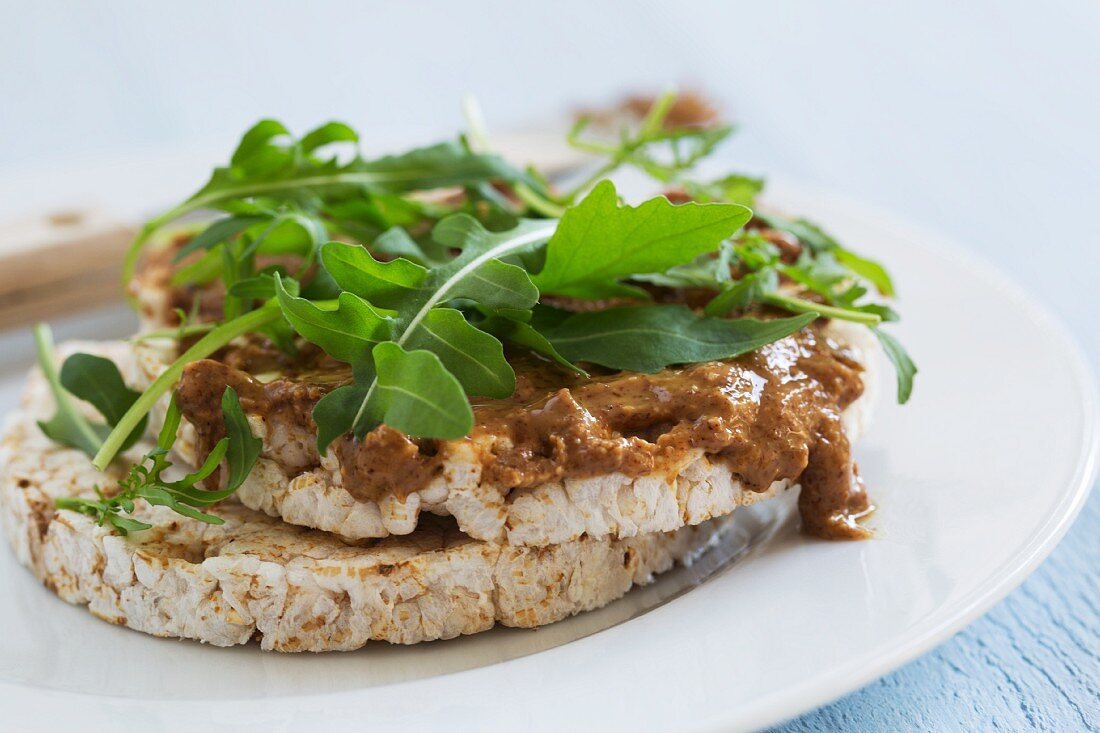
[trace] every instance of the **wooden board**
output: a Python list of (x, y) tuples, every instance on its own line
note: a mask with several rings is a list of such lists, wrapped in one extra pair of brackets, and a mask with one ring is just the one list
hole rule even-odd
[(135, 228), (100, 212), (73, 210), (16, 222), (0, 227), (0, 330), (27, 325), (37, 321), (122, 299), (124, 293), (119, 274), (124, 255), (136, 232)]

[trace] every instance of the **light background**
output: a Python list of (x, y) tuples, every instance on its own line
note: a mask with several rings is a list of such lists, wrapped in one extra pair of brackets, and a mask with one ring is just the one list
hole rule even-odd
[[(93, 203), (127, 213), (136, 199), (150, 209), (194, 187), (215, 155), (224, 158), (240, 131), (261, 116), (278, 116), (297, 129), (334, 117), (359, 126), (370, 145), (430, 140), (460, 126), (458, 99), (468, 92), (478, 97), (494, 129), (527, 126), (632, 90), (658, 90), (670, 84), (703, 89), (733, 115), (742, 131), (724, 153), (739, 169), (769, 173), (846, 194), (952, 236), (1009, 271), (1070, 324), (1094, 363), (1100, 362), (1099, 236), (1094, 217), (1100, 207), (1100, 3), (1092, 2), (638, 2), (186, 2), (2, 2), (0, 11), (0, 218), (33, 214), (58, 205)], [(1065, 543), (1036, 575), (991, 614), (931, 654), (849, 698), (789, 724), (784, 730), (1084, 730), (1099, 725), (1100, 645), (1100, 496), (1095, 496)], [(1011, 329), (992, 312), (969, 310), (956, 317), (982, 320), (992, 329)]]

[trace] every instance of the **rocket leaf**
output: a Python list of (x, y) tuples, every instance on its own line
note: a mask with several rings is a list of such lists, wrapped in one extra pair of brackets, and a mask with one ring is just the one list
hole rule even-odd
[(583, 200), (565, 213), (557, 230), (547, 245), (545, 266), (533, 279), (541, 292), (585, 298), (612, 297), (623, 293), (617, 281), (635, 274), (663, 272), (671, 267), (689, 262), (699, 255), (718, 250), (721, 243), (751, 219), (751, 210), (738, 204), (672, 204), (663, 197), (653, 198), (637, 207), (620, 205), (614, 184), (604, 180)]
[(589, 362), (612, 368), (642, 372), (655, 372), (671, 365), (733, 358), (794, 333), (812, 322), (818, 316), (812, 313), (788, 318), (768, 320), (711, 318), (699, 316), (687, 307), (678, 305), (646, 305), (572, 314), (557, 324), (543, 329), (543, 333), (560, 354), (573, 362)]

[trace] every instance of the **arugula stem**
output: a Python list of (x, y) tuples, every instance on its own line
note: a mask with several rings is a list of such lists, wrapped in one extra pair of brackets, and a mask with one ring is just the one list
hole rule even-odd
[(472, 147), (477, 151), (487, 152), (491, 148), (486, 125), (482, 111), (478, 102), (472, 95), (466, 95), (462, 101), (462, 110), (466, 121)]
[[(54, 359), (54, 344), (51, 331), (48, 325), (44, 323), (37, 323), (33, 330), (38, 362), (59, 410), (68, 413), (72, 418), (73, 422), (88, 440), (89, 445), (93, 446), (99, 443), (100, 437), (93, 429), (91, 425), (73, 404), (68, 393), (61, 387), (58, 373)], [(129, 433), (121, 435), (120, 444), (125, 440)]]
[[(615, 171), (625, 163), (630, 154), (659, 132), (678, 95), (676, 89), (669, 89), (656, 99), (643, 120), (636, 138), (616, 148), (607, 148), (604, 152), (613, 153), (613, 157), (565, 195), (562, 200), (571, 205), (578, 196)], [(573, 146), (595, 152), (601, 152), (601, 146), (585, 143), (581, 141), (570, 141)]]
[(666, 118), (676, 100), (678, 93), (675, 89), (668, 89), (658, 98), (654, 101), (642, 123), (639, 138), (643, 140), (650, 138), (660, 132)]
[(882, 319), (879, 315), (845, 309), (772, 293), (766, 293), (759, 298), (763, 302), (796, 313), (817, 313), (821, 316), (858, 323), (869, 326), (875, 326), (881, 323)]
[(149, 220), (141, 229), (131, 244), (126, 254), (121, 271), (121, 284), (127, 299), (131, 306), (137, 306), (137, 294), (130, 291), (130, 284), (133, 279), (141, 252), (153, 233), (171, 219), (165, 215)]
[[(492, 149), (483, 115), (480, 106), (474, 97), (468, 96), (462, 100), (463, 113), (466, 119), (471, 145), (475, 152), (484, 153), (491, 153)], [(541, 195), (523, 182), (518, 182), (513, 185), (513, 189), (518, 197), (530, 208), (542, 215), (551, 218), (559, 218), (565, 213), (565, 208), (554, 203)]]
[(514, 185), (514, 191), (519, 198), (533, 210), (549, 218), (558, 219), (564, 215), (566, 208), (552, 202), (539, 194), (524, 183), (518, 183)]
[(151, 340), (162, 338), (172, 338), (181, 340), (190, 336), (211, 331), (217, 326), (213, 323), (201, 323), (187, 326), (151, 331), (139, 334), (130, 339), (135, 343), (140, 343)]
[(273, 299), (258, 309), (216, 327), (188, 349), (167, 368), (134, 403), (114, 427), (93, 460), (93, 465), (99, 470), (105, 470), (118, 452), (125, 440), (160, 397), (169, 391), (178, 381), (185, 367), (191, 362), (207, 357), (239, 336), (253, 331), (278, 319), (281, 313), (277, 301)]

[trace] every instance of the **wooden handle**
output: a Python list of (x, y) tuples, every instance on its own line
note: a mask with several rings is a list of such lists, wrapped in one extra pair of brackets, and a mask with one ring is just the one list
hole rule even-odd
[(35, 321), (120, 299), (123, 294), (119, 274), (124, 255), (136, 232), (134, 228), (101, 212), (90, 210), (72, 210), (3, 225), (0, 229), (0, 329), (24, 326)]

